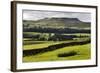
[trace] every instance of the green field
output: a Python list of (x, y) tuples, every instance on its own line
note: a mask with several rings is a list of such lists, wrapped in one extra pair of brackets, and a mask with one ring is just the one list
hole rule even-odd
[(58, 42), (52, 41), (27, 41), (28, 44), (28, 42), (33, 43), (33, 42), (38, 44), (31, 44), (25, 45), (23, 46), (23, 50), (36, 49), (43, 48), (47, 47), (51, 45), (54, 45), (67, 42), (72, 42), (70, 41), (56, 41)]
[[(53, 11), (43, 11), (36, 12), (32, 11), (37, 17), (38, 19), (35, 20), (35, 18), (31, 20), (29, 19), (27, 20), (23, 19), (23, 44), (22, 42), (23, 46), (23, 62), (35, 62), (52, 61), (70, 60), (84, 60), (91, 59), (91, 22), (84, 21), (79, 18), (80, 15), (83, 19), (84, 15), (82, 17), (80, 13), (74, 12), (78, 14), (79, 14), (78, 17), (72, 17), (74, 13), (72, 11), (70, 15), (68, 11), (69, 16), (68, 17), (65, 15), (65, 12), (59, 12), (60, 13)], [(42, 14), (43, 14), (43, 18), (39, 17), (39, 13)], [(62, 17), (62, 13), (66, 16)], [(55, 18), (55, 13), (58, 16), (56, 17)], [(81, 13), (83, 14), (85, 13)], [(70, 16), (71, 14), (71, 18)], [(66, 13), (67, 14), (67, 11)], [(34, 18), (34, 15), (33, 16)]]
[[(90, 44), (86, 44), (84, 45), (80, 45), (74, 46), (66, 47), (59, 49), (58, 49), (54, 51), (47, 52), (40, 54), (34, 55), (23, 57), (23, 62), (33, 62), (46, 61), (50, 61), (63, 60), (79, 60), (90, 59), (91, 57), (91, 55), (90, 50), (91, 52), (90, 48)], [(74, 56), (64, 57), (58, 57), (58, 54), (65, 53), (71, 52), (69, 51), (74, 51), (78, 53)]]
[[(54, 51), (49, 51), (41, 53), (40, 53), (33, 55), (23, 56), (23, 62), (36, 62), (45, 61), (49, 61), (64, 60), (81, 60), (90, 59), (91, 57), (91, 48), (90, 43), (86, 43), (88, 44), (80, 45), (79, 44), (72, 46), (74, 45), (70, 46), (67, 46), (53, 50)], [(72, 38), (71, 40), (65, 40), (59, 41), (49, 40), (49, 41), (46, 39), (40, 40), (37, 38), (23, 38), (23, 51), (26, 50), (24, 51), (32, 50), (36, 49), (35, 50), (39, 49), (43, 48), (42, 49), (52, 45), (55, 45), (65, 43), (75, 42), (86, 41), (90, 39), (90, 34), (84, 33), (77, 33), (73, 34), (64, 34), (62, 35), (67, 36), (71, 35), (69, 36), (74, 36), (75, 34), (76, 38)], [(55, 34), (51, 33), (53, 34), (47, 33), (31, 32), (24, 32), (24, 34), (30, 35), (35, 36), (33, 35), (37, 35), (41, 36), (38, 38), (48, 38), (53, 36)], [(59, 57), (59, 54), (69, 54), (73, 52), (75, 52), (75, 55), (71, 55), (63, 57)]]

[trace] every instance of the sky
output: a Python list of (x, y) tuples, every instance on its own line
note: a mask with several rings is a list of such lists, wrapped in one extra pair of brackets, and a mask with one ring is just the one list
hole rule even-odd
[(53, 18), (51, 17), (60, 18), (62, 17), (67, 18), (77, 18), (81, 21), (86, 22), (91, 22), (91, 14), (90, 13), (86, 13), (80, 12), (82, 13), (78, 12), (63, 12), (59, 11), (61, 12), (55, 11), (46, 11), (32, 10), (23, 10), (23, 20), (37, 20), (47, 18)]

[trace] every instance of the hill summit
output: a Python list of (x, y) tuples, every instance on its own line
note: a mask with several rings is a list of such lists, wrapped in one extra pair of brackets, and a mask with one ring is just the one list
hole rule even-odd
[(52, 17), (54, 18), (47, 18), (36, 20), (23, 20), (23, 22), (24, 26), (33, 27), (37, 27), (50, 28), (70, 28), (68, 27), (73, 28), (71, 27), (80, 28), (90, 28), (90, 24), (92, 23), (88, 22), (83, 22), (81, 21), (77, 18), (58, 18)]

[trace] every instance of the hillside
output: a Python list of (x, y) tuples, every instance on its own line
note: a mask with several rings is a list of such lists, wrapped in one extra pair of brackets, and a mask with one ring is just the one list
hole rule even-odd
[(36, 20), (38, 21), (27, 20), (23, 20), (23, 23), (25, 27), (37, 27), (50, 28), (67, 28), (71, 27), (72, 29), (72, 27), (77, 28), (90, 28), (90, 22), (83, 22), (76, 18), (43, 18), (45, 19)]

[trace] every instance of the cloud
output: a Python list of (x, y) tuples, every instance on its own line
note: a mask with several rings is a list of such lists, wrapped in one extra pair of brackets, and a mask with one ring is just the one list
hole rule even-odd
[(86, 22), (90, 22), (91, 20), (91, 14), (90, 13), (86, 13), (80, 12), (82, 13), (78, 12), (63, 12), (59, 11), (61, 12), (53, 11), (42, 11), (36, 10), (38, 11), (34, 10), (30, 11), (31, 10), (24, 10), (23, 13), (23, 20), (37, 20), (45, 18), (50, 18), (55, 17), (59, 18), (63, 17), (70, 18), (77, 18), (82, 21)]

